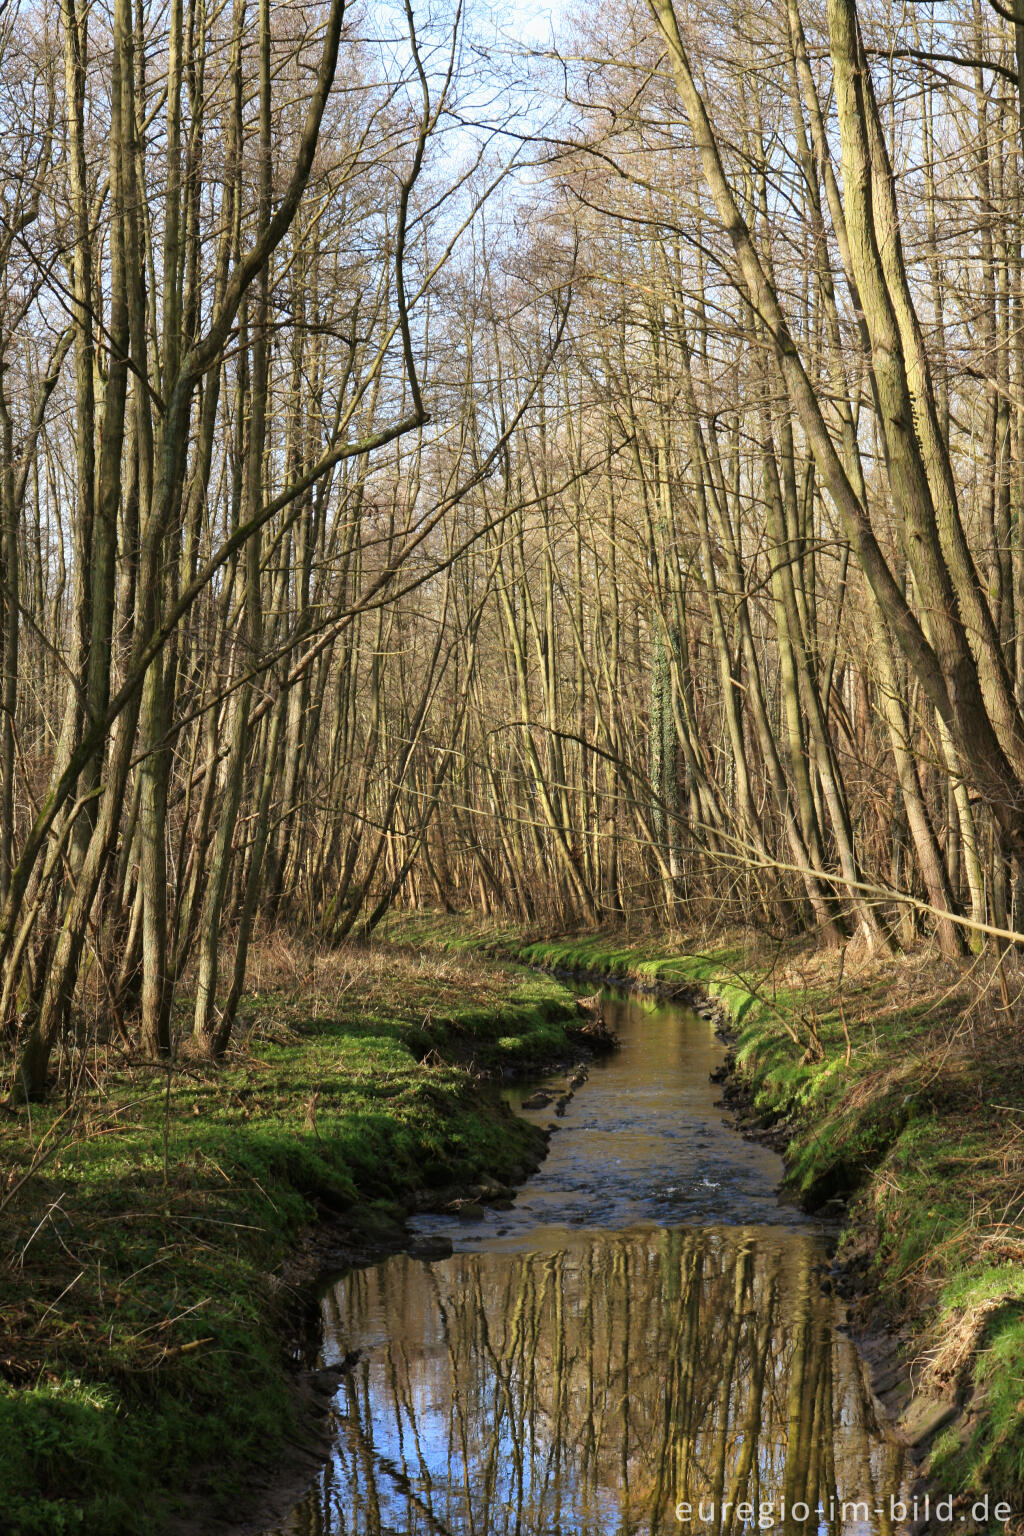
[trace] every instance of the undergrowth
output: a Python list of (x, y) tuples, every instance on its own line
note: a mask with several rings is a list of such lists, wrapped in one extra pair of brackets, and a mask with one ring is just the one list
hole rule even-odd
[(501, 1068), (549, 1064), (570, 1051), (562, 1024), (576, 1013), (572, 995), (553, 979), (517, 968), (438, 954), (356, 949), (324, 954), (280, 937), (257, 952), (236, 1048), (219, 1070), (182, 1052), (172, 1071), (146, 1064), (107, 1044), (104, 1067), (70, 1105), (35, 1106), (0, 1119), (5, 1227), (0, 1263), (3, 1342), (0, 1360), (0, 1529), (23, 1536), (83, 1532), (111, 1536), (158, 1532), (187, 1482), (215, 1508), (229, 1508), (243, 1486), (244, 1468), (273, 1454), (293, 1428), (295, 1410), (283, 1344), (286, 1318), (296, 1301), (281, 1277), (301, 1229), (326, 1207), (363, 1239), (395, 1230), (408, 1197), (490, 1176), (506, 1182), (525, 1175), (543, 1152), (542, 1133), (506, 1112), (478, 1079)]
[(933, 1445), (930, 1464), (937, 1480), (951, 1491), (984, 1491), (1024, 1512), (1024, 1056), (1019, 1045), (1024, 1012), (1024, 971), (1006, 956), (1001, 987), (992, 962), (975, 957), (965, 972), (930, 953), (844, 962), (836, 955), (734, 940), (709, 950), (680, 935), (632, 937), (615, 931), (550, 938), (444, 917), (403, 917), (394, 919), (393, 937), (400, 942), (509, 953), (537, 965), (682, 992), (695, 984), (720, 997), (732, 1021), (734, 1062), (763, 1124), (781, 1126), (788, 1136), (787, 1181), (811, 1210), (837, 1198), (847, 1202), (840, 1256), (861, 1281), (861, 1313), (909, 1335), (914, 1386), (960, 1405), (960, 1418)]

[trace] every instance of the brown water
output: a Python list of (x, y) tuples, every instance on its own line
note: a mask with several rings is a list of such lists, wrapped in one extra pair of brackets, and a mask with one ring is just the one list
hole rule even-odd
[(682, 1007), (608, 995), (605, 1012), (622, 1037), (622, 1051), (596, 1065), (559, 1120), (547, 1160), (509, 1210), (470, 1224), (450, 1218), (420, 1218), (418, 1228), (451, 1236), (456, 1252), (430, 1264), (404, 1255), (340, 1279), (324, 1294), (322, 1359), (327, 1365), (356, 1348), (363, 1354), (334, 1399), (335, 1448), (319, 1480), (274, 1536), (625, 1536), (640, 1532), (778, 1530), (794, 1533), (886, 1533), (897, 1528), (906, 1473), (902, 1452), (879, 1428), (855, 1348), (837, 1327), (836, 1304), (821, 1286), (827, 1259), (822, 1231), (777, 1198), (781, 1161), (767, 1149), (744, 1141), (724, 1120), (707, 1074), (722, 1057), (709, 1024)]

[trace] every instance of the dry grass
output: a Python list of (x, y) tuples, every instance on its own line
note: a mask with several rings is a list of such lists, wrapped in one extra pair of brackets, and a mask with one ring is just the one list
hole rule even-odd
[[(403, 1202), (489, 1177), (513, 1182), (539, 1157), (544, 1141), (537, 1129), (504, 1112), (478, 1084), (480, 1074), (561, 1060), (572, 1050), (562, 1024), (576, 1018), (573, 998), (556, 981), (482, 959), (351, 946), (332, 951), (279, 930), (259, 937), (231, 1051), (221, 1067), (179, 1051), (174, 1063), (152, 1062), (131, 1040), (104, 1039), (93, 1014), (78, 1033), (70, 1101), (27, 1106), (0, 1119), (0, 1204), (5, 1221), (0, 1253), (0, 1300), (5, 1322), (0, 1375), (0, 1526), (43, 1535), (81, 1527), (121, 1536), (156, 1530), (214, 1423), (226, 1477), (230, 1462), (265, 1457), (289, 1428), (290, 1405), (279, 1333), (283, 1269), (299, 1233), (323, 1204), (368, 1241), (393, 1230)], [(182, 1046), (192, 1020), (186, 988), (176, 1016)]]

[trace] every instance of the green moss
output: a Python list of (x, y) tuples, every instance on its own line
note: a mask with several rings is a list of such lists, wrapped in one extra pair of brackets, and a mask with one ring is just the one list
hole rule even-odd
[[(573, 994), (549, 977), (475, 959), (466, 967), (377, 954), (371, 972), (364, 953), (352, 962), (360, 986), (341, 986), (326, 1018), (309, 1016), (320, 994), (277, 992), (249, 999), (234, 1059), (220, 1071), (188, 1059), (171, 1075), (128, 1064), (104, 1077), (102, 1095), (84, 1103), (77, 1127), (9, 1205), (0, 1281), (6, 1336), (0, 1392), (0, 1502), (3, 1530), (12, 1533), (94, 1532), (114, 1536), (161, 1530), (183, 1485), (206, 1465), (209, 1507), (229, 1509), (242, 1487), (243, 1468), (274, 1454), (294, 1427), (282, 1328), (291, 1299), (280, 1274), (302, 1228), (324, 1207), (340, 1212), (352, 1235), (374, 1241), (392, 1231), (414, 1191), (473, 1182), (485, 1174), (509, 1182), (543, 1153), (543, 1133), (511, 1115), (477, 1079), (480, 1068), (550, 1064), (572, 1052), (563, 1025), (577, 1015)], [(59, 1138), (64, 1123), (56, 1106), (26, 1112), (0, 1129), (4, 1166), (25, 1166), (48, 1133)]]
[[(929, 1388), (955, 1397), (967, 1410), (967, 1433), (952, 1430), (939, 1436), (930, 1455), (934, 1474), (950, 1491), (987, 1492), (1019, 1509), (1024, 1501), (1024, 1157), (1024, 1080), (1016, 1031), (982, 1010), (961, 976), (888, 960), (837, 983), (834, 962), (790, 951), (768, 955), (734, 946), (699, 954), (686, 953), (686, 940), (653, 934), (639, 939), (613, 932), (534, 940), (509, 930), (430, 917), (397, 922), (397, 940), (510, 953), (533, 964), (667, 988), (700, 984), (721, 1000), (733, 1020), (735, 1063), (764, 1122), (782, 1125), (788, 1134), (787, 1181), (812, 1208), (837, 1195), (850, 1201), (841, 1253), (867, 1266), (866, 1281), (894, 1325), (911, 1330), (914, 1353), (929, 1362)], [(969, 1045), (965, 1043), (964, 1014), (971, 1018)]]

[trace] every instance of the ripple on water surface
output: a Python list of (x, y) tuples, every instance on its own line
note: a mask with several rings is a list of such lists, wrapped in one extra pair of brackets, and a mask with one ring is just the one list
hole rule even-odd
[(295, 1536), (624, 1536), (644, 1532), (775, 1529), (789, 1533), (888, 1533), (905, 1474), (901, 1450), (880, 1432), (854, 1347), (836, 1327), (835, 1306), (819, 1284), (825, 1256), (821, 1232), (776, 1198), (781, 1162), (771, 1151), (744, 1141), (723, 1122), (708, 1075), (722, 1055), (707, 1024), (685, 1009), (613, 997), (605, 1007), (624, 1044), (620, 1053), (596, 1065), (560, 1121), (545, 1163), (508, 1212), (492, 1212), (477, 1223), (423, 1217), (420, 1230), (444, 1230), (459, 1251), (430, 1265), (404, 1255), (344, 1277), (325, 1294), (323, 1358), (327, 1365), (359, 1347), (361, 1359), (337, 1390), (335, 1447), (320, 1479), (278, 1532)]

